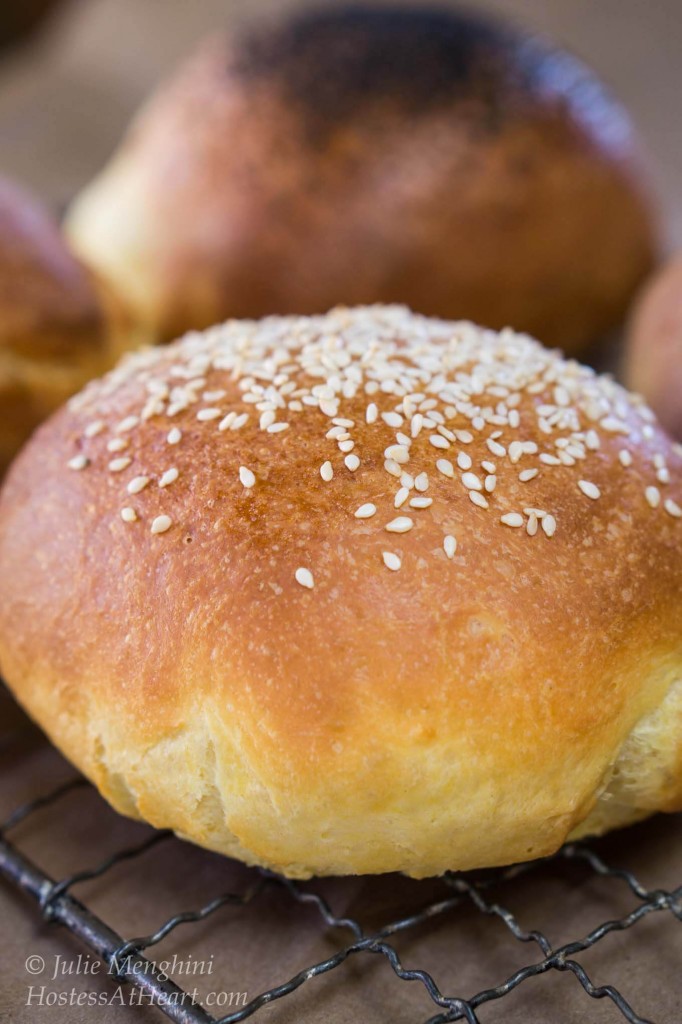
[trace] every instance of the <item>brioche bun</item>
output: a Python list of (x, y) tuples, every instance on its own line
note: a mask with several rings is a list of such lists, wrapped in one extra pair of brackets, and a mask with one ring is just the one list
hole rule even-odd
[(551, 853), (570, 835), (604, 831), (661, 810), (682, 810), (682, 457), (643, 405), (615, 384), (517, 334), (421, 318), (395, 307), (335, 311), (324, 317), (234, 322), (128, 358), (115, 372), (88, 387), (36, 434), (9, 474), (0, 499), (0, 668), (18, 699), (117, 809), (219, 851), (293, 875), (403, 871), (417, 876), (516, 861)]
[(635, 307), (627, 332), (624, 359), (624, 376), (628, 386), (643, 394), (670, 433), (682, 440), (682, 255), (678, 255), (667, 263), (646, 286)]
[(30, 196), (10, 181), (0, 178), (0, 475), (35, 427), (93, 377), (112, 367), (124, 346), (125, 318), (112, 298), (70, 251), (51, 216)]
[(403, 302), (426, 314), (471, 319), (499, 329), (511, 323), (573, 353), (620, 321), (632, 292), (652, 264), (655, 245), (649, 206), (640, 188), (628, 118), (592, 73), (566, 52), (497, 22), (449, 10), (358, 7), (308, 12), (208, 42), (143, 108), (111, 162), (74, 203), (66, 223), (76, 250), (118, 290), (140, 322), (162, 341), (229, 317), (321, 313), (339, 303)]

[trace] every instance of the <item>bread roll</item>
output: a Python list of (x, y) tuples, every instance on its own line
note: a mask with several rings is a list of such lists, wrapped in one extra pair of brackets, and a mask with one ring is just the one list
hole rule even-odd
[(308, 12), (207, 43), (143, 109), (108, 166), (74, 203), (67, 225), (77, 251), (122, 293), (140, 321), (161, 340), (229, 317), (321, 313), (337, 303), (403, 302), (426, 314), (471, 319), (499, 328), (511, 324), (573, 352), (620, 321), (632, 291), (652, 264), (654, 243), (649, 205), (640, 188), (628, 118), (595, 77), (568, 53), (493, 21), (447, 10), (371, 8)]
[(0, 669), (20, 702), (118, 810), (230, 855), (292, 875), (404, 871), (416, 876), (516, 861), (551, 853), (569, 836), (605, 831), (661, 810), (682, 810), (682, 458), (646, 408), (612, 381), (544, 349), (526, 336), (422, 318), (396, 307), (334, 311), (325, 317), (234, 322), (134, 356), (83, 392), (39, 430), (12, 468), (0, 497)]
[(628, 386), (643, 394), (650, 403), (664, 425), (675, 437), (682, 439), (682, 254), (673, 259), (648, 283), (635, 307), (627, 334), (624, 361), (624, 376)]
[(83, 386), (88, 379), (105, 371), (117, 360), (125, 334), (125, 320), (111, 299), (70, 252), (50, 215), (19, 187), (0, 178), (0, 474), (37, 424)]

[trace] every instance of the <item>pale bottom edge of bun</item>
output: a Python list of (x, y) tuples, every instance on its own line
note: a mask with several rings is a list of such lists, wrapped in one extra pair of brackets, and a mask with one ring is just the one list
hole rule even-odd
[[(51, 738), (79, 766), (116, 810), (131, 818), (172, 830), (180, 837), (211, 850), (295, 878), (328, 875), (377, 874), (396, 870), (416, 878), (441, 875), (444, 871), (494, 867), (553, 854), (566, 840), (604, 833), (633, 823), (659, 811), (682, 810), (682, 670), (676, 657), (674, 665), (659, 666), (650, 678), (663, 698), (655, 709), (640, 718), (613, 756), (592, 793), (571, 807), (553, 805), (551, 781), (540, 780), (533, 793), (519, 793), (514, 803), (498, 795), (492, 782), (494, 813), (485, 815), (460, 794), (453, 802), (451, 813), (436, 785), (434, 799), (417, 792), (408, 805), (370, 822), (352, 813), (339, 823), (329, 800), (311, 812), (297, 787), (277, 799), (255, 775), (223, 722), (206, 708), (191, 717), (190, 722), (146, 749), (126, 742), (130, 738), (91, 708), (91, 715), (45, 714), (52, 695), (40, 686), (42, 701), (28, 701), (41, 721), (59, 723)], [(433, 750), (430, 772), (437, 778), (433, 765), (444, 765), (441, 751)]]

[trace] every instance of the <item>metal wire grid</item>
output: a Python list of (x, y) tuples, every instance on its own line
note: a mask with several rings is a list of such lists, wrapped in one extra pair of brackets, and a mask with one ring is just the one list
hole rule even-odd
[[(647, 890), (630, 871), (610, 866), (586, 843), (568, 843), (554, 856), (487, 873), (481, 880), (450, 873), (442, 877), (448, 896), (368, 934), (358, 921), (350, 917), (337, 917), (323, 896), (303, 889), (299, 884), (262, 869), (251, 869), (251, 882), (239, 892), (225, 892), (199, 908), (174, 914), (152, 934), (124, 939), (70, 893), (78, 883), (99, 878), (120, 862), (138, 857), (151, 848), (174, 837), (168, 832), (157, 832), (136, 845), (122, 849), (95, 866), (55, 881), (34, 864), (7, 838), (7, 833), (41, 808), (54, 804), (89, 783), (77, 776), (18, 808), (0, 827), (0, 876), (35, 899), (45, 920), (62, 924), (103, 960), (113, 977), (136, 987), (168, 1017), (179, 1024), (236, 1024), (254, 1015), (264, 1006), (291, 994), (320, 975), (336, 969), (358, 953), (373, 954), (385, 957), (398, 980), (421, 983), (437, 1010), (424, 1024), (435, 1024), (463, 1020), (473, 1024), (481, 1024), (477, 1011), (486, 1004), (504, 997), (523, 982), (550, 971), (571, 972), (591, 999), (609, 999), (629, 1024), (655, 1024), (651, 1019), (640, 1016), (618, 989), (611, 985), (594, 986), (584, 967), (573, 957), (595, 946), (608, 934), (629, 929), (652, 913), (667, 912), (682, 923), (682, 885), (673, 890)], [(313, 905), (325, 926), (350, 933), (350, 940), (329, 957), (311, 965), (224, 1016), (216, 1019), (195, 1003), (144, 954), (180, 926), (204, 920), (227, 905), (244, 909), (271, 885), (283, 889), (295, 903)], [(390, 938), (447, 914), (467, 901), (482, 913), (498, 917), (517, 941), (538, 947), (539, 955), (499, 984), (464, 998), (446, 995), (428, 970), (405, 968)], [(542, 931), (525, 931), (509, 909), (486, 897), (487, 890), (529, 873), (552, 861), (580, 861), (596, 875), (621, 881), (636, 900), (633, 909), (623, 917), (605, 922), (580, 939), (554, 948)], [(0, 750), (11, 742), (11, 737), (0, 738)]]

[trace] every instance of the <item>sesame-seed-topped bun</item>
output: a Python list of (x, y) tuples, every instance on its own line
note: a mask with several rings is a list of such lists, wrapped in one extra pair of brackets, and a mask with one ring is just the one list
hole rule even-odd
[(0, 498), (0, 668), (19, 700), (119, 811), (170, 828), (205, 846), (294, 875), (402, 870), (417, 876), (548, 855), (568, 836), (603, 831), (659, 811), (682, 809), (682, 450), (667, 438), (646, 406), (614, 383), (520, 335), (423, 318), (399, 306), (336, 310), (322, 317), (233, 322), (130, 357), (103, 380), (92, 383), (38, 432), (12, 468)]
[(565, 51), (496, 21), (450, 9), (371, 7), (307, 11), (211, 41), (144, 107), (112, 161), (75, 202), (67, 222), (76, 249), (118, 289), (140, 321), (163, 341), (229, 317), (321, 313), (337, 303), (403, 302), (428, 315), (470, 319), (498, 328), (511, 324), (573, 353), (621, 319), (631, 293), (651, 265), (655, 248), (649, 208), (640, 188), (629, 119), (592, 73)]
[(34, 199), (10, 181), (0, 178), (0, 475), (32, 430), (90, 379), (110, 368), (119, 356), (124, 324), (109, 296), (69, 250), (52, 218)]

